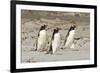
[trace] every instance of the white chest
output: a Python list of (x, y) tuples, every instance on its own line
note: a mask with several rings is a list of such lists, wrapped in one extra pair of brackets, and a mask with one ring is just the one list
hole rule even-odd
[(60, 40), (60, 33), (56, 33), (54, 36), (54, 40), (55, 42), (59, 42)]
[(59, 47), (60, 45), (60, 33), (56, 33), (54, 36), (54, 40), (52, 42), (52, 46), (53, 52), (54, 54)]
[(46, 36), (46, 30), (41, 30), (40, 33), (39, 37), (41, 38), (45, 38)]
[(72, 44), (74, 40), (75, 30), (71, 30), (73, 31), (70, 31), (68, 36), (67, 39), (65, 46), (66, 47), (71, 46), (71, 44)]
[(75, 34), (75, 30), (72, 30), (71, 32), (70, 30), (67, 40), (73, 40)]

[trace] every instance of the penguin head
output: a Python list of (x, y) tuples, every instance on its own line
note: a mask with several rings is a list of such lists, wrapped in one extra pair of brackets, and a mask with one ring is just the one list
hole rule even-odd
[(42, 25), (44, 26), (41, 26), (40, 30), (42, 30), (46, 29), (47, 25)]
[(75, 30), (76, 26), (77, 25), (71, 25), (70, 30)]
[(48, 26), (46, 25), (42, 26), (45, 28)]
[(55, 28), (54, 31), (56, 33), (58, 33), (59, 32), (59, 28)]

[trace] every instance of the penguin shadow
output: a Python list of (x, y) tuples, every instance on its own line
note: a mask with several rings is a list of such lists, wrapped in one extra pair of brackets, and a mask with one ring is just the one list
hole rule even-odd
[(65, 52), (76, 51), (81, 51), (79, 49), (75, 48), (68, 47), (60, 50), (63, 50)]
[(51, 55), (63, 55), (63, 53), (62, 53), (58, 51), (57, 50), (54, 54), (52, 51), (48, 51), (44, 54)]

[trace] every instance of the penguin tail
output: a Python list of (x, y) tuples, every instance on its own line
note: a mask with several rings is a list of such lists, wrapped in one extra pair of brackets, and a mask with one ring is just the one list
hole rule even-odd
[(65, 47), (61, 47), (62, 50), (66, 48)]

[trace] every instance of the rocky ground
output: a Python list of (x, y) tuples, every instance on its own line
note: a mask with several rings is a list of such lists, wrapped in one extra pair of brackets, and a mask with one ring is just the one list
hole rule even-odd
[[(22, 10), (21, 15), (21, 25), (22, 25), (21, 29), (22, 27), (21, 36), (22, 34), (21, 39), (22, 41), (21, 46), (22, 44), (21, 52), (22, 56), (21, 54), (21, 62), (27, 63), (28, 62), (37, 62), (54, 61), (60, 61), (77, 60), (84, 60), (89, 59), (90, 55), (90, 22), (89, 15), (90, 17), (89, 13), (80, 13), (72, 12), (74, 13), (63, 12), (41, 11), (34, 11), (26, 10)], [(50, 54), (46, 54), (43, 52), (34, 51), (34, 50), (36, 47), (37, 36), (40, 28), (42, 24), (43, 26), (44, 24), (47, 25), (48, 39), (49, 43), (50, 42), (52, 34), (53, 29), (57, 27), (61, 28), (60, 29), (61, 37), (61, 43), (60, 47), (57, 51), (56, 53), (52, 55)], [(59, 49), (63, 47), (63, 43), (65, 39), (65, 37), (67, 33), (69, 28), (70, 28), (71, 24), (76, 24), (77, 26), (75, 36), (74, 42), (75, 46), (75, 48), (71, 49), (72, 48), (67, 48), (63, 50), (61, 49)], [(48, 44), (47, 47), (49, 47)]]

